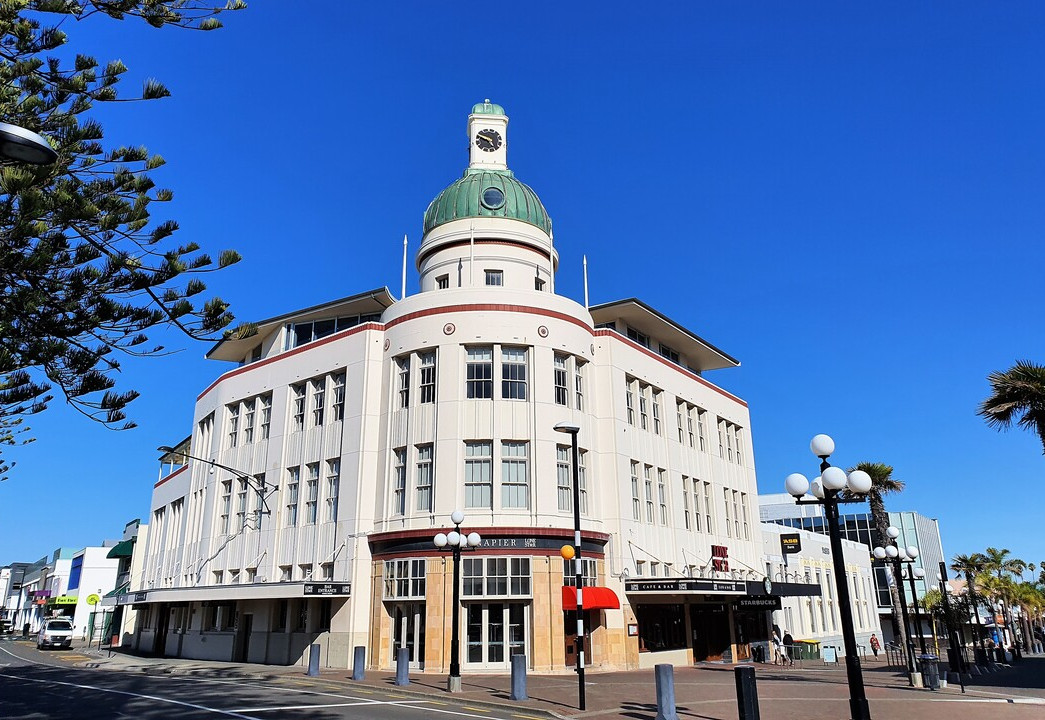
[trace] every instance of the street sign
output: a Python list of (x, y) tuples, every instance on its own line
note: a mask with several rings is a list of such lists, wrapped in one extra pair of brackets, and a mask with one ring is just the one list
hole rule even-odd
[(351, 583), (304, 583), (303, 594), (307, 596), (349, 596), (351, 593)]
[(100, 602), (101, 598), (98, 594), (92, 593), (87, 596), (86, 601), (88, 605), (95, 606)]
[(789, 534), (785, 535), (781, 534), (780, 537), (781, 554), (797, 554), (801, 552), (801, 536), (798, 534)]

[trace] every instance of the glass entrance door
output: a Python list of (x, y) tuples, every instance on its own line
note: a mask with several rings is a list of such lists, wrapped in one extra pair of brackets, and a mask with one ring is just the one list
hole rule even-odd
[(509, 668), (511, 655), (527, 653), (529, 632), (528, 603), (508, 602), (493, 602), (489, 603), (470, 603), (466, 605), (466, 641), (465, 664), (475, 668)]
[(410, 664), (412, 668), (424, 669), (425, 645), (425, 603), (395, 603), (392, 607), (392, 641), (393, 652), (392, 661), (393, 667), (395, 662), (395, 650), (404, 646), (409, 650)]

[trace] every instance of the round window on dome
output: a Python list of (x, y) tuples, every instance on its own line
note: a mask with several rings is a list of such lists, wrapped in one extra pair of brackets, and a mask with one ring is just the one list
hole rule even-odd
[(503, 206), (505, 199), (504, 193), (498, 187), (488, 187), (483, 191), (481, 199), (484, 206), (490, 209), (498, 209)]

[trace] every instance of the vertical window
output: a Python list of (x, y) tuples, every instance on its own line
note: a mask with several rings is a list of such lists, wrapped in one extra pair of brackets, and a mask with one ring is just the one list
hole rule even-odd
[[(696, 478), (692, 478), (692, 486), (693, 508), (695, 522), (694, 527), (697, 532), (702, 532), (702, 520), (700, 494), (701, 482)], [(710, 532), (710, 525), (707, 530)]]
[(740, 427), (734, 425), (736, 455), (736, 461), (738, 465), (743, 465), (742, 452), (741, 445), (742, 431)]
[(682, 492), (683, 506), (684, 526), (687, 531), (692, 529), (690, 504), (689, 495), (689, 480), (684, 474), (682, 477)]
[(660, 435), (661, 433), (661, 391), (657, 390), (652, 390), (652, 400), (653, 422), (654, 433)]
[(426, 444), (417, 446), (416, 510), (430, 513), (432, 509), (433, 474), (433, 445)]
[(410, 360), (409, 355), (396, 359), (398, 374), (398, 382), (399, 408), (405, 408), (409, 406), (410, 367)]
[(260, 430), (260, 439), (264, 440), (269, 438), (271, 419), (271, 415), (272, 397), (270, 393), (260, 397), (261, 407)]
[(245, 444), (249, 444), (253, 442), (254, 438), (255, 422), (255, 411), (257, 400), (256, 398), (252, 398), (245, 403), (246, 409), (244, 427), (244, 440)]
[(428, 403), (434, 403), (436, 398), (436, 359), (435, 352), (429, 352), (419, 355), (420, 365), (420, 385), (419, 390), (420, 396), (419, 400), (421, 404)]
[(748, 516), (748, 508), (747, 493), (740, 493), (743, 530), (743, 535), (744, 539), (750, 539), (749, 523)]
[(481, 442), (466, 442), (465, 473), (465, 505), (469, 508), (492, 508), (492, 442)]
[(222, 481), (221, 492), (221, 514), (220, 521), (222, 534), (228, 534), (230, 526), (232, 484), (231, 480)]
[(576, 358), (574, 358), (574, 363), (575, 399), (576, 399), (575, 406), (576, 410), (583, 411), (584, 407), (583, 401), (584, 389), (584, 378), (583, 376), (585, 363), (581, 362)]
[[(693, 418), (694, 410), (693, 406), (687, 406), (686, 415), (687, 424), (688, 442), (690, 447), (695, 447), (694, 438)], [(703, 443), (701, 443), (701, 449), (703, 449)]]
[(714, 532), (711, 497), (711, 484), (708, 482), (704, 482), (704, 497), (705, 523), (706, 532), (710, 534)]
[(627, 421), (629, 425), (634, 425), (634, 403), (633, 380), (626, 377), (626, 401)]
[(485, 270), (485, 284), (488, 286), (503, 286), (503, 271), (499, 270)]
[(582, 515), (588, 515), (588, 502), (586, 476), (586, 466), (587, 452), (579, 449), (578, 466), (578, 485), (580, 504), (580, 511)]
[(303, 430), (304, 426), (305, 404), (305, 384), (299, 384), (291, 386), (292, 394), (292, 414), (293, 430), (298, 431)]
[(720, 420), (718, 424), (719, 456), (725, 459), (724, 444), (724, 422)]
[(573, 512), (573, 496), (571, 476), (570, 446), (556, 445), (557, 461), (557, 478), (558, 510), (564, 512)]
[(311, 463), (306, 466), (308, 472), (308, 476), (306, 488), (306, 507), (305, 524), (315, 524), (317, 520), (319, 477), (320, 473), (319, 468), (319, 463)]
[(288, 475), (286, 501), (285, 523), (287, 527), (293, 527), (297, 525), (298, 507), (298, 499), (300, 476), (300, 467), (288, 468)]
[(229, 420), (228, 431), (228, 447), (233, 448), (237, 446), (239, 426), (239, 421), (240, 405), (238, 403), (228, 406), (228, 416)]
[(730, 492), (728, 488), (723, 488), (724, 513), (725, 521), (725, 526), (727, 537), (733, 537), (732, 529), (732, 525), (730, 509)]
[(340, 459), (332, 459), (327, 461), (326, 495), (327, 511), (327, 521), (337, 521), (339, 489), (340, 479)]
[(660, 521), (662, 525), (668, 525), (668, 509), (667, 500), (666, 471), (658, 467), (657, 473), (658, 487), (658, 500), (660, 515)]
[(502, 446), (501, 468), (502, 472), (502, 508), (529, 508), (528, 461), (528, 443), (520, 441), (503, 441)]
[(439, 276), (436, 279), (436, 289), (449, 289), (449, 274), (445, 275)]
[(466, 394), (469, 399), (492, 399), (492, 378), (493, 372), (492, 349), (488, 347), (467, 348), (466, 379)]
[(639, 403), (640, 427), (644, 430), (648, 430), (648, 418), (647, 395), (649, 386), (639, 383)]
[(394, 455), (393, 480), (393, 496), (392, 511), (393, 515), (401, 515), (405, 514), (406, 472), (406, 448), (398, 448), (393, 451)]
[(633, 519), (637, 521), (641, 520), (641, 502), (639, 492), (638, 468), (639, 464), (635, 461), (631, 461), (631, 478), (632, 500)]
[(699, 442), (699, 450), (706, 452), (705, 423), (705, 417), (706, 411), (698, 408), (697, 411)]
[(325, 399), (325, 378), (319, 378), (312, 381), (313, 426), (322, 426), (324, 421)]
[(568, 406), (568, 398), (569, 394), (568, 383), (567, 358), (565, 355), (555, 354), (554, 359), (554, 391), (555, 403), (559, 405)]
[(655, 521), (655, 510), (653, 494), (652, 466), (645, 464), (644, 469), (645, 497), (646, 503), (646, 521), (652, 525)]
[(502, 398), (509, 399), (525, 400), (527, 396), (527, 350), (523, 348), (514, 348), (506, 347), (501, 350), (502, 378)]
[(254, 506), (255, 530), (260, 530), (262, 525), (265, 508), (265, 498), (267, 493), (266, 486), (266, 478), (265, 473), (255, 474), (254, 478), (256, 489), (256, 496)]
[(246, 478), (241, 478), (238, 483), (237, 492), (237, 499), (236, 526), (237, 530), (244, 530), (246, 523), (247, 501), (247, 494), (248, 484)]
[(727, 457), (730, 462), (732, 462), (734, 458), (734, 433), (733, 426), (727, 422), (726, 427), (727, 453)]
[(346, 373), (342, 372), (334, 375), (333, 379), (332, 400), (332, 420), (336, 422), (344, 419), (346, 381)]
[(683, 413), (685, 406), (685, 404), (679, 401), (676, 406), (676, 416), (678, 432), (678, 440), (681, 444), (684, 440), (684, 434)]
[(740, 538), (741, 536), (739, 510), (739, 492), (733, 489), (732, 494), (732, 505), (735, 533), (735, 537)]

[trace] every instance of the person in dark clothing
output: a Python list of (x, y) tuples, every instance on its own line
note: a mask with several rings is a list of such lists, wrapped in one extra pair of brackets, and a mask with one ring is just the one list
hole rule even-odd
[(794, 664), (794, 640), (791, 634), (786, 629), (782, 641), (786, 654), (790, 666)]

